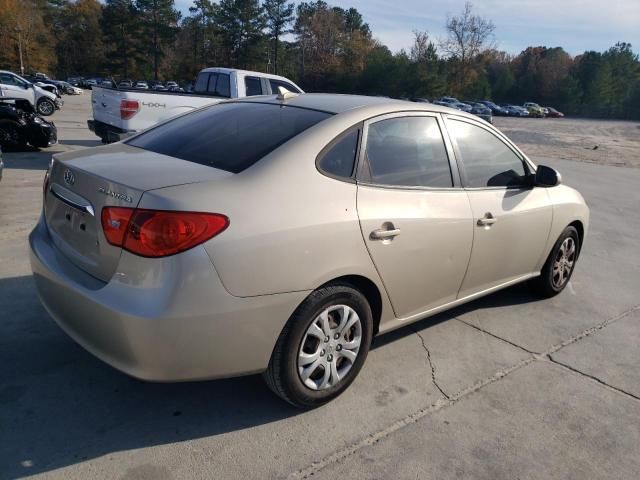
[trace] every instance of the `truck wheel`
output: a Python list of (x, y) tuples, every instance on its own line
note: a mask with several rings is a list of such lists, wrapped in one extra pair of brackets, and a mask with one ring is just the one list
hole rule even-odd
[(55, 105), (49, 98), (43, 98), (38, 101), (37, 105), (37, 109), (38, 113), (44, 116), (48, 116), (52, 115), (55, 111)]

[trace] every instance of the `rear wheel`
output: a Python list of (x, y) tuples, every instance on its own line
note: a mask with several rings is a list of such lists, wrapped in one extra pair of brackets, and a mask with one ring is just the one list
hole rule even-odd
[(38, 113), (44, 116), (48, 116), (52, 115), (55, 111), (55, 105), (49, 98), (43, 98), (38, 101), (37, 105), (37, 109)]
[(535, 279), (531, 280), (530, 284), (535, 291), (540, 294), (547, 297), (555, 296), (565, 288), (569, 281), (574, 270), (577, 259), (578, 258), (580, 237), (575, 227), (569, 225), (561, 234), (548, 257), (541, 271), (541, 275)]
[(321, 288), (310, 295), (296, 310), (278, 339), (267, 370), (263, 375), (269, 387), (281, 398), (300, 408), (313, 408), (328, 402), (342, 393), (353, 381), (364, 364), (371, 343), (373, 324), (371, 309), (363, 294), (348, 284), (335, 284)]

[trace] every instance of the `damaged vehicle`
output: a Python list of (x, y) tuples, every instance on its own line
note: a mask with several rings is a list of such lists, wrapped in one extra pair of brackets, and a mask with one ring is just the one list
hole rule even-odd
[(39, 148), (44, 148), (57, 143), (57, 130), (53, 122), (47, 121), (37, 114), (29, 102), (23, 99), (7, 98), (0, 98), (0, 146), (5, 149), (22, 149), (28, 145)]

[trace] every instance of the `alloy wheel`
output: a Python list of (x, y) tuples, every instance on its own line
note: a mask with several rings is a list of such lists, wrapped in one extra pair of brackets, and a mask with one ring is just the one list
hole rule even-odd
[(552, 273), (552, 282), (555, 288), (561, 288), (568, 280), (574, 267), (576, 256), (576, 244), (573, 237), (567, 237), (562, 243), (559, 250), (555, 261), (554, 261)]

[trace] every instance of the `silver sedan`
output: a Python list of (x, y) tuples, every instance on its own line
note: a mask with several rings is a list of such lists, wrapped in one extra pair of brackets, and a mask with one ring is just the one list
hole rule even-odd
[(41, 218), (30, 236), (31, 262), (39, 295), (48, 312), (71, 337), (102, 360), (135, 377), (155, 381), (202, 380), (262, 372), (272, 390), (293, 405), (312, 408), (335, 398), (351, 384), (364, 364), (373, 337), (525, 280), (544, 297), (561, 293), (571, 277), (588, 228), (589, 212), (580, 193), (562, 184), (559, 173), (548, 167), (535, 165), (497, 129), (469, 114), (436, 105), (354, 96), (285, 93), (281, 95), (226, 102), (184, 115), (116, 144), (55, 156), (44, 180), (44, 206)]

